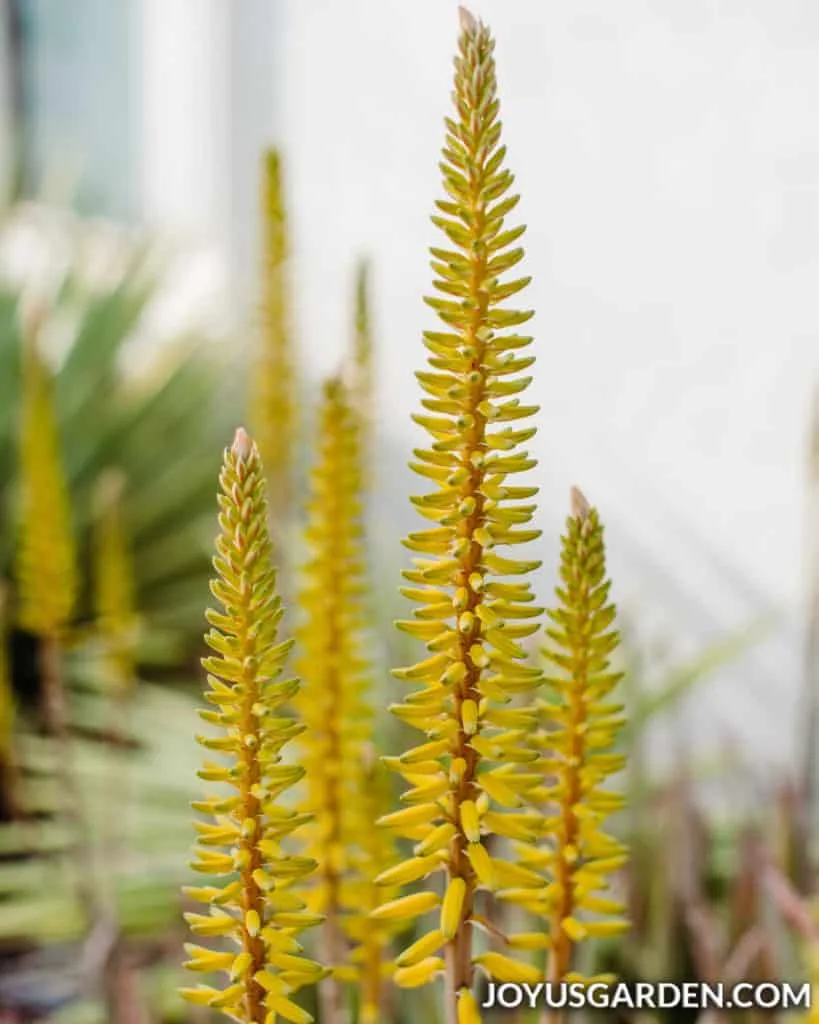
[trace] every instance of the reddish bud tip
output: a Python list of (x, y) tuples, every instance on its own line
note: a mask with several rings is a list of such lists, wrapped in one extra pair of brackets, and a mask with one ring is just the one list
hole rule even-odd
[(459, 18), (461, 30), (469, 34), (475, 34), (478, 29), (478, 24), (474, 16), (464, 6), (459, 6)]
[(244, 428), (239, 427), (236, 432), (232, 448), (233, 453), (243, 460), (248, 458), (252, 449), (252, 440)]
[(591, 510), (589, 503), (578, 487), (572, 486), (570, 494), (571, 498), (571, 508), (572, 516), (581, 520), (586, 520)]

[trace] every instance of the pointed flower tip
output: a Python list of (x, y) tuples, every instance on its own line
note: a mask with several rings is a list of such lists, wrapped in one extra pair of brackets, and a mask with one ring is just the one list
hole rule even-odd
[(589, 503), (584, 495), (578, 487), (573, 486), (570, 493), (571, 497), (571, 509), (573, 517), (583, 520), (587, 519), (591, 510)]
[(459, 6), (459, 19), (461, 30), (466, 33), (473, 34), (477, 32), (478, 28), (478, 22), (469, 10), (462, 6)]
[(239, 427), (236, 432), (232, 448), (233, 453), (243, 460), (247, 460), (252, 450), (253, 443), (250, 437), (243, 427)]

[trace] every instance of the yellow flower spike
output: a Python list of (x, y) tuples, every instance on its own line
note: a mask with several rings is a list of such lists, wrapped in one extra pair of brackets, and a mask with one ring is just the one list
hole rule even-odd
[[(353, 376), (351, 390), (352, 403), (360, 420), (362, 431), (362, 447), (365, 456), (362, 460), (362, 471), (366, 476), (370, 462), (368, 456), (375, 423), (375, 395), (372, 334), (369, 296), (370, 270), (366, 261), (361, 260), (356, 270), (354, 324), (352, 363)], [(368, 483), (365, 477), (364, 484)]]
[(417, 759), (439, 758), (448, 790), (413, 816), (411, 808), (383, 821), (396, 829), (409, 826), (428, 831), (416, 846), (419, 856), (437, 849), (442, 823), (454, 823), (455, 832), (448, 841), (446, 900), (440, 928), (450, 938), (444, 954), (447, 967), (447, 1019), (455, 1019), (458, 991), (473, 987), (472, 915), (482, 882), (468, 854), (468, 846), (494, 833), (493, 822), (502, 825), (504, 834), (530, 835), (521, 824), (490, 813), (490, 796), (481, 789), (482, 774), (496, 765), (519, 765), (540, 756), (522, 748), (521, 734), (495, 724), (488, 715), (518, 694), (533, 694), (542, 681), (538, 672), (524, 672), (527, 655), (518, 641), (538, 629), (528, 581), (522, 581), (506, 595), (491, 592), (497, 576), (531, 574), (541, 563), (503, 557), (503, 548), (535, 540), (540, 532), (523, 529), (533, 518), (535, 487), (508, 485), (507, 478), (536, 464), (518, 447), (533, 435), (534, 429), (509, 430), (508, 423), (535, 414), (537, 407), (520, 407), (518, 397), (531, 379), (520, 374), (534, 361), (523, 352), (533, 339), (515, 332), (533, 314), (508, 308), (506, 301), (526, 287), (529, 279), (508, 274), (524, 256), (515, 244), (525, 229), (505, 223), (519, 198), (511, 193), (513, 177), (504, 166), (492, 36), (486, 27), (463, 9), (455, 68), (454, 114), (447, 120), (442, 169), (445, 195), (433, 220), (445, 239), (431, 251), (436, 296), (425, 299), (443, 323), (440, 330), (424, 334), (429, 366), (416, 376), (424, 392), (423, 411), (412, 418), (431, 435), (431, 447), (415, 451), (414, 471), (434, 484), (432, 492), (411, 500), (431, 526), (406, 538), (405, 546), (416, 555), (413, 569), (404, 573), (416, 606), (413, 620), (397, 623), (399, 629), (425, 642), (429, 657), (395, 675), (421, 688), (392, 709), (398, 718), (446, 746)]
[(98, 630), (103, 644), (106, 676), (118, 694), (126, 697), (133, 687), (135, 676), (135, 649), (137, 630), (132, 566), (123, 527), (121, 504), (125, 480), (117, 471), (109, 471), (100, 478), (97, 495), (98, 507), (95, 535), (95, 595)]
[[(315, 976), (312, 962), (282, 951), (282, 942), (316, 921), (286, 910), (293, 900), (288, 888), (311, 873), (316, 864), (308, 858), (286, 855), (275, 838), (291, 812), (275, 803), (276, 796), (299, 778), (302, 771), (281, 764), (282, 751), (294, 733), (282, 712), (299, 684), (278, 681), (292, 642), (277, 638), (283, 606), (278, 596), (269, 535), (263, 469), (256, 444), (240, 428), (230, 449), (226, 449), (219, 480), (220, 534), (216, 539), (215, 576), (210, 588), (223, 610), (208, 610), (207, 617), (212, 627), (205, 639), (215, 654), (202, 660), (210, 688), (204, 696), (218, 699), (219, 714), (211, 722), (233, 741), (225, 767), (206, 768), (200, 775), (217, 777), (236, 792), (236, 799), (197, 804), (216, 819), (214, 824), (200, 823), (194, 869), (225, 878), (225, 885), (186, 890), (189, 896), (211, 906), (219, 934), (227, 932), (223, 917), (231, 917), (233, 924), (228, 937), (237, 947), (233, 952), (216, 952), (188, 945), (190, 970), (224, 971), (232, 983), (208, 1003), (243, 1024), (258, 1024), (267, 1012), (277, 1012), (272, 1004)], [(280, 980), (280, 986), (265, 986), (257, 979), (262, 972)]]
[[(620, 724), (619, 706), (600, 700), (610, 693), (619, 676), (608, 671), (609, 658), (619, 639), (612, 627), (616, 612), (608, 600), (610, 584), (606, 577), (603, 529), (597, 513), (576, 488), (572, 489), (572, 508), (562, 546), (558, 608), (548, 612), (554, 626), (546, 630), (555, 647), (543, 653), (561, 670), (561, 677), (547, 680), (555, 695), (554, 702), (543, 704), (546, 743), (561, 754), (549, 768), (555, 784), (550, 788), (557, 815), (552, 821), (547, 859), (539, 861), (537, 855), (527, 850), (523, 862), (543, 866), (549, 883), (543, 892), (551, 940), (546, 979), (554, 984), (565, 980), (571, 970), (575, 944), (587, 939), (614, 936), (627, 929), (623, 905), (599, 892), (607, 888), (609, 875), (625, 861), (624, 847), (601, 830), (606, 816), (621, 806), (621, 798), (602, 788), (607, 777), (622, 768), (622, 757), (596, 753), (612, 745)], [(593, 920), (588, 914), (603, 914), (609, 919)]]
[[(27, 326), (22, 354), (22, 416), (20, 438), (20, 501), (19, 538), (16, 552), (17, 614), (19, 627), (39, 637), (38, 657), (43, 694), (43, 716), (47, 730), (55, 737), (60, 761), (66, 820), (71, 828), (78, 863), (86, 866), (94, 863), (80, 792), (70, 727), (70, 709), (63, 671), (63, 644), (74, 615), (78, 592), (77, 556), (71, 515), (69, 491), (62, 466), (58, 425), (52, 396), (52, 379), (37, 346), (42, 313), (38, 310)], [(91, 922), (99, 909), (100, 893), (86, 869), (77, 874), (77, 896)]]
[[(348, 852), (357, 846), (362, 830), (372, 829), (372, 823), (361, 820), (360, 795), (363, 789), (363, 748), (372, 733), (372, 714), (365, 697), (370, 680), (366, 657), (365, 634), (367, 620), (361, 478), (360, 423), (351, 406), (348, 389), (336, 378), (325, 385), (320, 413), (317, 463), (313, 471), (307, 515), (306, 540), (308, 554), (299, 601), (303, 619), (296, 634), (299, 652), (296, 667), (304, 686), (294, 704), (305, 729), (299, 741), (307, 779), (302, 809), (313, 815), (313, 824), (305, 831), (306, 853), (319, 863), (313, 907), (326, 914), (322, 934), (325, 961), (334, 968), (343, 966), (346, 956), (344, 935), (342, 885), (349, 872)], [(322, 999), (340, 1000), (337, 978), (324, 984)]]
[(278, 150), (270, 149), (263, 156), (261, 200), (263, 233), (262, 306), (262, 337), (251, 397), (251, 416), (258, 445), (269, 483), (269, 497), (271, 520), (277, 529), (292, 507), (293, 479), (297, 411), (296, 404), (297, 387), (289, 295), (288, 265), (289, 255), (288, 228), (282, 178), (282, 162)]
[(57, 425), (52, 402), (50, 377), (32, 335), (28, 340), (23, 355), (23, 388), (20, 465), (21, 489), (20, 530), (16, 569), (18, 588), (18, 621), (22, 629), (42, 636), (59, 637), (70, 623), (75, 609), (78, 586), (75, 543), (70, 513), (68, 490), (62, 469)]

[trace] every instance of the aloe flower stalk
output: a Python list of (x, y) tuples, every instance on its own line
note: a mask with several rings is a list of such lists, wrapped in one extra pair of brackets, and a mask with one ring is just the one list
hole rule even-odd
[[(295, 707), (306, 727), (300, 741), (307, 775), (304, 810), (314, 816), (314, 822), (306, 831), (308, 855), (315, 858), (319, 865), (311, 908), (327, 917), (322, 930), (325, 963), (337, 972), (347, 958), (342, 918), (345, 913), (343, 885), (350, 869), (350, 852), (360, 840), (358, 809), (363, 780), (362, 752), (372, 733), (372, 714), (365, 697), (371, 679), (362, 636), (366, 622), (362, 511), (361, 502), (360, 427), (341, 381), (333, 378), (325, 387), (320, 415), (318, 449), (307, 513), (306, 543), (309, 552), (299, 604), (304, 619), (297, 634), (300, 652), (296, 667), (304, 686)], [(337, 976), (329, 976), (321, 985), (323, 1017), (330, 1024), (346, 1019), (341, 988)]]
[(21, 429), (21, 491), (20, 530), (17, 558), (18, 619), (20, 627), (41, 637), (60, 639), (71, 622), (74, 613), (78, 588), (75, 543), (71, 519), (68, 489), (63, 475), (58, 432), (52, 402), (50, 379), (32, 334), (25, 348), (23, 363), (23, 405)]
[[(577, 488), (572, 489), (572, 510), (562, 544), (558, 608), (547, 611), (554, 625), (546, 631), (554, 645), (544, 653), (561, 674), (546, 680), (557, 699), (542, 706), (549, 728), (541, 739), (550, 756), (551, 785), (530, 794), (551, 800), (555, 816), (549, 821), (550, 847), (543, 851), (522, 850), (522, 864), (530, 868), (545, 868), (549, 882), (533, 901), (530, 895), (519, 901), (530, 909), (544, 911), (551, 926), (546, 980), (555, 984), (568, 980), (582, 980), (571, 971), (574, 948), (582, 940), (619, 934), (628, 928), (623, 904), (606, 893), (611, 875), (626, 863), (625, 846), (602, 830), (607, 816), (623, 807), (623, 797), (604, 787), (608, 777), (624, 768), (625, 756), (609, 752), (624, 721), (622, 704), (611, 702), (612, 693), (623, 674), (609, 671), (609, 658), (619, 642), (619, 634), (611, 628), (617, 611), (609, 600), (610, 582), (606, 577), (603, 529), (598, 514)], [(561, 1019), (559, 1011), (544, 1011), (542, 1021), (547, 1024)]]
[(402, 798), (407, 808), (381, 819), (384, 825), (416, 841), (415, 856), (398, 867), (389, 879), (405, 885), (440, 872), (444, 877), (442, 897), (431, 888), (384, 904), (375, 919), (411, 919), (437, 908), (438, 924), (406, 953), (394, 979), (399, 986), (426, 985), (444, 971), (446, 1024), (479, 1020), (473, 990), (475, 966), (497, 981), (538, 981), (541, 972), (501, 952), (474, 953), (473, 929), (487, 927), (480, 908), (480, 892), (514, 884), (514, 866), (488, 852), (487, 841), (494, 836), (535, 841), (543, 822), (537, 810), (521, 809), (527, 791), (539, 782), (537, 765), (521, 770), (539, 757), (523, 742), (536, 720), (535, 708), (504, 708), (514, 694), (531, 694), (540, 683), (540, 669), (528, 665), (520, 641), (538, 631), (539, 614), (526, 576), (541, 564), (500, 555), (502, 548), (535, 540), (541, 531), (525, 529), (534, 512), (535, 486), (513, 486), (507, 479), (536, 464), (520, 447), (535, 434), (535, 427), (509, 427), (534, 415), (538, 406), (521, 404), (520, 397), (532, 378), (519, 375), (535, 361), (521, 353), (533, 340), (514, 331), (533, 314), (506, 308), (505, 301), (523, 289), (530, 279), (507, 276), (524, 255), (514, 244), (525, 228), (507, 226), (506, 217), (518, 203), (500, 140), (493, 40), (487, 28), (462, 9), (459, 54), (455, 62), (455, 116), (449, 119), (441, 169), (448, 198), (436, 204), (442, 215), (433, 218), (451, 247), (432, 249), (435, 288), (444, 296), (426, 300), (443, 321), (444, 331), (424, 334), (430, 369), (417, 375), (426, 395), (423, 414), (413, 417), (432, 437), (431, 448), (416, 451), (415, 471), (435, 484), (433, 492), (413, 500), (420, 513), (436, 525), (406, 538), (405, 545), (418, 554), (403, 594), (418, 604), (414, 621), (398, 623), (400, 629), (424, 641), (430, 654), (420, 663), (394, 674), (420, 688), (393, 709), (399, 718), (424, 732), (428, 740), (391, 763), (413, 787)]
[(40, 313), (29, 323), (23, 354), (23, 386), (20, 459), (20, 527), (16, 556), (17, 610), (19, 626), (38, 637), (40, 674), (43, 688), (43, 717), (57, 747), (65, 797), (65, 814), (73, 830), (74, 867), (78, 899), (92, 919), (98, 903), (98, 892), (92, 881), (95, 860), (85, 824), (70, 728), (68, 698), (63, 674), (62, 648), (74, 614), (78, 589), (75, 546), (67, 484), (63, 472), (57, 423), (52, 401), (51, 380), (37, 347)]
[[(374, 426), (374, 389), (373, 345), (370, 306), (370, 272), (368, 263), (363, 260), (358, 265), (356, 275), (353, 362), (354, 373), (353, 404), (361, 419), (364, 429), (363, 446), (366, 451)], [(363, 457), (362, 466), (366, 469), (368, 460)]]
[(296, 436), (296, 371), (293, 349), (288, 270), (289, 265), (288, 228), (282, 178), (282, 161), (278, 150), (272, 149), (264, 154), (262, 181), (263, 270), (262, 275), (262, 329), (258, 362), (253, 380), (252, 417), (259, 450), (268, 477), (271, 524), (282, 556), (287, 554), (281, 539), (286, 520), (292, 509), (294, 483), (293, 479)]
[(198, 843), (192, 869), (222, 882), (185, 890), (188, 897), (209, 907), (209, 914), (185, 914), (194, 934), (227, 939), (235, 948), (221, 952), (189, 943), (187, 967), (193, 971), (228, 975), (226, 987), (219, 989), (205, 985), (182, 990), (188, 1001), (217, 1009), (243, 1024), (273, 1024), (279, 1017), (294, 1024), (308, 1024), (313, 1018), (290, 997), (302, 987), (317, 982), (325, 973), (319, 965), (304, 957), (295, 935), (320, 921), (292, 889), (314, 870), (315, 862), (286, 852), (284, 840), (307, 823), (307, 816), (282, 805), (277, 798), (304, 775), (303, 768), (283, 761), (283, 747), (304, 728), (283, 713), (285, 706), (298, 693), (298, 680), (280, 678), (292, 641), (277, 638), (283, 606), (277, 593), (268, 528), (264, 476), (258, 448), (240, 428), (232, 447), (226, 450), (220, 478), (219, 527), (214, 564), (217, 574), (210, 587), (222, 610), (208, 610), (207, 619), (212, 627), (205, 639), (215, 654), (202, 660), (210, 685), (205, 697), (215, 708), (199, 714), (218, 734), (198, 737), (204, 749), (223, 755), (225, 762), (206, 762), (199, 777), (227, 788), (227, 793), (208, 797), (192, 806), (214, 821), (197, 823)]

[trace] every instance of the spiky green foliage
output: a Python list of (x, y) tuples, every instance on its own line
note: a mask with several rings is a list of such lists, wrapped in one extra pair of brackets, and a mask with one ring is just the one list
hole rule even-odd
[(606, 892), (612, 875), (626, 862), (626, 848), (602, 829), (609, 815), (623, 806), (623, 797), (604, 786), (608, 777), (624, 767), (625, 757), (610, 751), (624, 722), (623, 705), (611, 701), (612, 694), (623, 674), (610, 671), (610, 658), (620, 639), (613, 627), (617, 609), (609, 600), (610, 582), (606, 577), (603, 529), (597, 513), (576, 488), (572, 493), (572, 508), (562, 546), (558, 607), (547, 612), (555, 625), (546, 630), (553, 643), (544, 653), (560, 672), (546, 681), (556, 697), (542, 706), (547, 726), (541, 745), (549, 757), (550, 785), (532, 793), (553, 803), (549, 843), (544, 851), (521, 850), (522, 865), (534, 868), (545, 867), (549, 883), (534, 897), (524, 897), (523, 905), (546, 914), (551, 927), (547, 979), (555, 984), (572, 977), (572, 954), (577, 943), (585, 939), (619, 934), (628, 928), (623, 904)]
[(304, 728), (282, 712), (299, 688), (298, 680), (280, 678), (292, 640), (280, 641), (277, 634), (282, 613), (268, 532), (264, 476), (257, 446), (239, 429), (232, 447), (226, 450), (220, 480), (220, 531), (214, 565), (218, 574), (210, 586), (222, 610), (208, 610), (207, 617), (212, 627), (205, 639), (215, 654), (203, 660), (210, 688), (205, 694), (216, 710), (200, 712), (203, 720), (217, 728), (218, 735), (199, 738), (205, 749), (225, 755), (228, 763), (206, 762), (199, 778), (229, 787), (229, 795), (210, 796), (193, 806), (215, 820), (197, 823), (198, 841), (193, 870), (224, 880), (219, 884), (186, 890), (189, 897), (208, 906), (210, 913), (185, 915), (196, 935), (227, 937), (237, 949), (217, 952), (190, 943), (188, 967), (197, 972), (223, 972), (229, 981), (223, 990), (204, 985), (182, 992), (190, 1001), (216, 1008), (244, 1024), (271, 1022), (278, 1017), (300, 1024), (313, 1019), (289, 998), (300, 988), (323, 977), (323, 970), (303, 956), (294, 935), (318, 921), (291, 888), (313, 871), (316, 862), (286, 852), (282, 842), (306, 822), (306, 816), (282, 805), (278, 797), (301, 778), (304, 769), (283, 761), (283, 747)]
[(50, 376), (37, 348), (36, 336), (33, 332), (26, 347), (20, 463), (21, 492), (19, 537), (16, 571), (19, 625), (24, 629), (45, 636), (60, 635), (71, 621), (76, 605), (78, 582), (73, 528), (52, 399)]
[(486, 841), (493, 836), (534, 840), (543, 823), (539, 813), (515, 810), (538, 778), (537, 769), (523, 773), (520, 766), (537, 758), (523, 743), (536, 718), (534, 708), (504, 708), (512, 696), (531, 694), (540, 683), (540, 671), (528, 665), (520, 641), (539, 629), (528, 576), (540, 563), (501, 556), (500, 550), (536, 539), (541, 531), (525, 529), (534, 512), (535, 486), (513, 486), (508, 478), (535, 465), (520, 446), (533, 436), (536, 428), (507, 426), (531, 416), (538, 407), (522, 405), (518, 397), (531, 380), (521, 374), (534, 360), (520, 353), (532, 340), (513, 331), (532, 314), (505, 307), (505, 301), (523, 289), (530, 279), (506, 276), (524, 255), (514, 244), (525, 228), (507, 226), (506, 217), (517, 203), (500, 138), (493, 40), (488, 29), (462, 10), (459, 54), (455, 62), (455, 117), (447, 119), (442, 168), (447, 199), (437, 203), (442, 215), (432, 218), (452, 247), (432, 249), (435, 287), (444, 297), (427, 299), (446, 329), (425, 334), (430, 369), (417, 375), (426, 394), (424, 414), (413, 417), (432, 437), (431, 448), (416, 451), (415, 471), (434, 482), (434, 492), (412, 500), (435, 527), (409, 536), (404, 544), (417, 555), (403, 594), (418, 604), (414, 621), (399, 623), (400, 628), (427, 643), (428, 658), (395, 674), (419, 688), (393, 710), (402, 720), (425, 733), (428, 741), (402, 755), (396, 766), (412, 787), (402, 798), (408, 807), (383, 819), (383, 824), (416, 841), (415, 856), (404, 864), (404, 884), (442, 871), (445, 876), (443, 900), (432, 890), (383, 905), (376, 917), (411, 919), (440, 906), (439, 920), (415, 960), (395, 973), (398, 985), (420, 985), (432, 980), (446, 967), (448, 1021), (460, 999), (462, 1017), (471, 1013), (475, 965), (499, 981), (538, 980), (538, 971), (499, 952), (473, 954), (473, 927), (481, 924), (480, 891), (512, 884), (513, 867), (489, 854)]
[(281, 155), (272, 148), (264, 154), (262, 184), (263, 266), (262, 273), (262, 332), (251, 400), (253, 428), (270, 484), (269, 499), (275, 527), (280, 530), (282, 518), (290, 511), (293, 494), (293, 475), (296, 438), (296, 376), (289, 302), (288, 261), (288, 231), (284, 193)]

